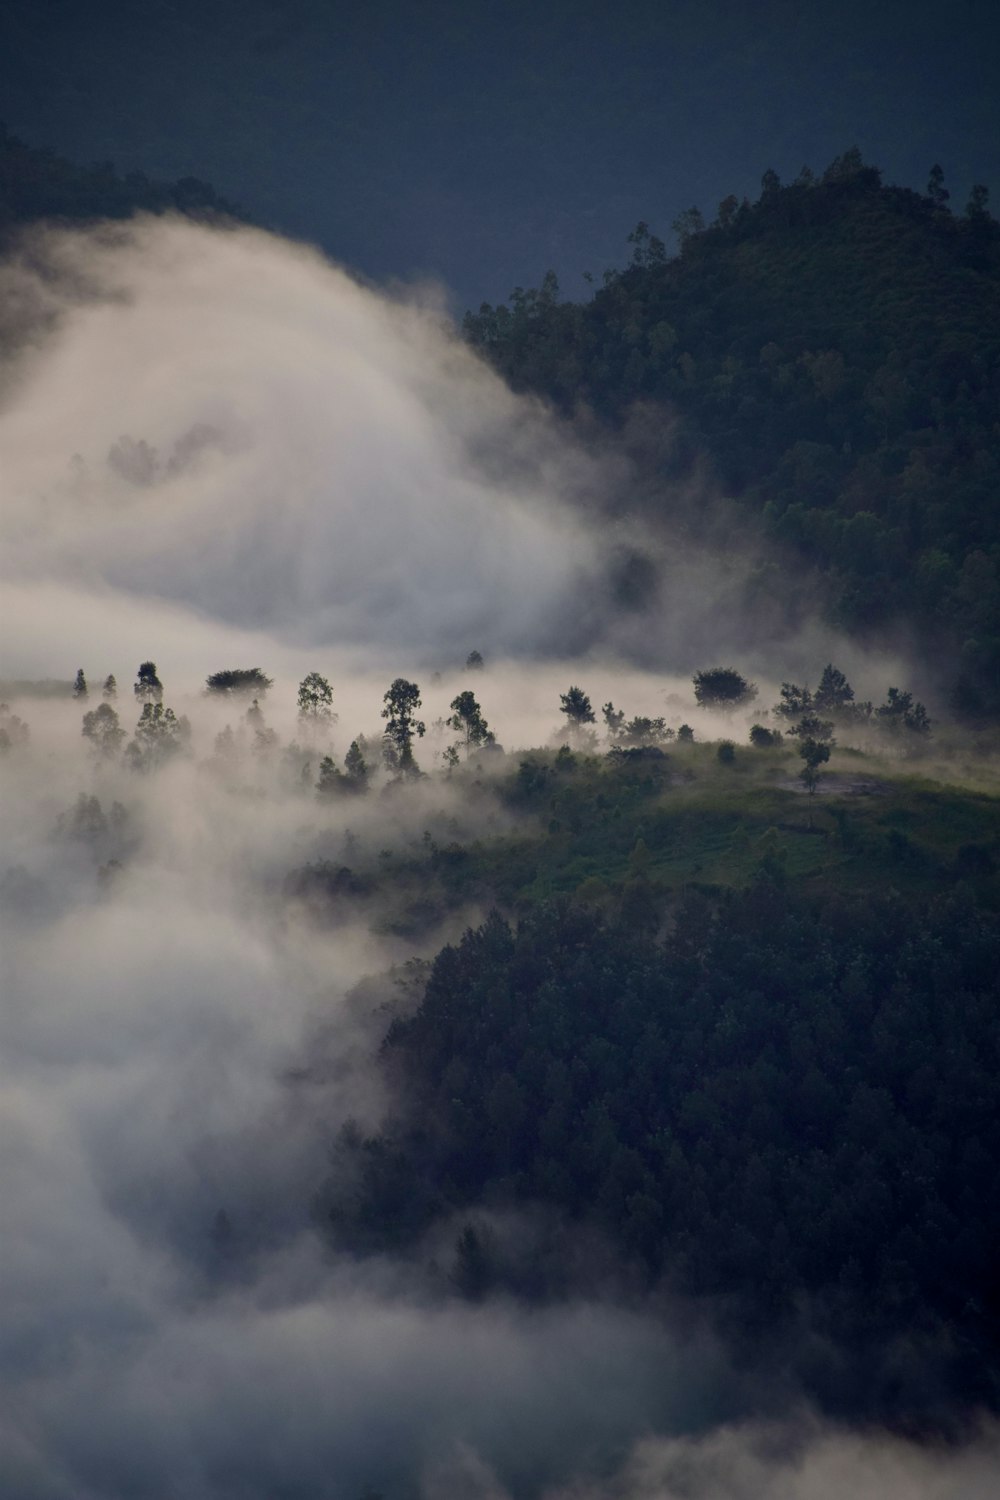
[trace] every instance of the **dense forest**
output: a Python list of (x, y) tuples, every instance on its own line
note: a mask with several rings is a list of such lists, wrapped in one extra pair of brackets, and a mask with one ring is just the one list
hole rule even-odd
[[(335, 1129), (330, 1178), (314, 1186), (316, 1223), (337, 1254), (412, 1256), (450, 1224), (451, 1247), (441, 1268), (445, 1293), (475, 1305), (497, 1294), (539, 1306), (587, 1292), (596, 1276), (616, 1292), (703, 1305), (748, 1368), (782, 1366), (822, 1409), (839, 1416), (944, 1430), (975, 1406), (999, 1409), (1000, 1298), (994, 1257), (1000, 1196), (996, 980), (1000, 967), (1000, 819), (987, 758), (962, 764), (969, 749), (896, 687), (878, 708), (856, 703), (845, 675), (828, 663), (814, 692), (787, 682), (773, 707), (758, 706), (755, 685), (722, 666), (694, 674), (687, 716), (713, 715), (715, 734), (604, 704), (601, 728), (587, 692), (574, 683), (553, 703), (550, 745), (507, 756), (486, 718), (492, 674), (477, 650), (452, 675), (450, 714), (426, 725), (421, 686), (398, 676), (382, 695), (382, 734), (356, 732), (338, 756), (334, 685), (314, 670), (297, 685), (293, 738), (281, 736), (267, 707), (275, 682), (258, 666), (212, 672), (184, 715), (169, 707), (155, 661), (140, 662), (132, 689), (135, 730), (113, 674), (92, 689), (82, 668), (62, 690), (62, 713), (81, 714), (79, 754), (122, 800), (85, 793), (59, 818), (58, 838), (92, 848), (103, 884), (122, 882), (138, 845), (128, 781), (158, 802), (157, 780), (187, 761), (220, 797), (277, 798), (296, 822), (311, 803), (317, 827), (384, 805), (383, 847), (346, 834), (343, 859), (318, 858), (271, 879), (285, 919), (330, 931), (360, 919), (384, 936), (420, 947), (469, 902), (491, 915), (428, 960), (404, 968), (397, 998), (379, 1000), (374, 1029), (390, 1111), (376, 1134), (347, 1121)], [(1, 708), (0, 749), (12, 767), (31, 762), (27, 719)], [(435, 785), (448, 797), (449, 814), (427, 809), (408, 834), (404, 807)], [(256, 1248), (237, 1237), (226, 1245), (231, 1267)], [(31, 890), (8, 877), (5, 896), (30, 906)], [(519, 1221), (541, 1214), (550, 1226), (540, 1239)], [(228, 720), (206, 745), (200, 718), (215, 724)]]
[[(465, 336), (516, 390), (544, 398), (574, 430), (629, 454), (640, 525), (692, 532), (731, 521), (759, 559), (756, 587), (807, 595), (845, 635), (918, 649), (857, 655), (859, 693), (822, 646), (806, 681), (774, 680), (774, 664), (710, 655), (682, 680), (592, 655), (556, 662), (451, 637), (418, 681), (384, 670), (389, 648), (306, 672), (305, 649), (259, 627), (261, 666), (162, 669), (148, 657), (120, 681), (104, 659), (58, 679), (0, 681), (0, 777), (4, 781), (0, 921), (15, 962), (10, 1091), (79, 1063), (80, 1115), (42, 1103), (24, 1139), (63, 1130), (95, 1224), (115, 1223), (82, 1271), (81, 1320), (51, 1340), (60, 1372), (71, 1346), (130, 1344), (120, 1366), (130, 1399), (135, 1347), (163, 1359), (171, 1392), (206, 1361), (203, 1325), (232, 1358), (218, 1390), (246, 1356), (255, 1413), (215, 1493), (263, 1494), (254, 1466), (261, 1392), (300, 1368), (317, 1390), (340, 1358), (351, 1386), (368, 1350), (412, 1314), (422, 1381), (428, 1309), (488, 1366), (488, 1319), (533, 1329), (556, 1309), (584, 1309), (584, 1348), (595, 1308), (717, 1350), (739, 1395), (694, 1419), (706, 1425), (805, 1407), (845, 1428), (959, 1440), (1000, 1411), (1000, 1012), (1000, 819), (995, 728), (1000, 709), (1000, 231), (980, 187), (957, 215), (936, 167), (924, 195), (888, 186), (851, 152), (786, 187), (768, 172), (760, 199), (680, 216), (676, 255), (643, 224), (631, 235), (632, 259), (580, 304), (561, 301), (555, 279), (466, 317)], [(231, 226), (234, 212), (206, 183), (163, 184), (71, 164), (0, 134), (0, 239), (37, 219), (84, 220), (176, 211)], [(22, 1242), (55, 1268), (37, 1299), (45, 1322), (79, 1204), (27, 1156), (28, 1198), (68, 1215), (57, 1241), (46, 1217)], [(423, 1496), (415, 1475), (427, 1420), (417, 1408), (418, 1443), (331, 1483), (331, 1495)], [(640, 1404), (598, 1455), (558, 1454), (567, 1483), (619, 1463), (625, 1446), (657, 1428)], [(165, 1284), (89, 1333), (94, 1284), (131, 1288), (147, 1276)], [(106, 464), (159, 525), (157, 488), (125, 471), (147, 440), (119, 437)], [(238, 1340), (243, 1325), (293, 1331), (274, 1366)], [(518, 1455), (510, 1495), (558, 1493)], [(146, 588), (141, 569), (98, 599), (101, 614)], [(342, 1353), (343, 1330), (359, 1308), (375, 1330)], [(179, 598), (213, 618), (202, 579)], [(339, 518), (339, 495), (317, 481), (314, 495)], [(585, 1424), (608, 1403), (603, 1371)], [(267, 1493), (319, 1494), (312, 1478)], [(134, 1473), (95, 1494), (136, 1490)]]
[(170, 183), (153, 180), (140, 173), (118, 174), (111, 163), (99, 163), (84, 168), (52, 152), (29, 146), (0, 125), (0, 244), (17, 226), (41, 219), (62, 220), (122, 219), (138, 212), (162, 213), (171, 210), (199, 218), (236, 215), (239, 210), (219, 196), (211, 185), (193, 176)]
[[(657, 464), (662, 479), (677, 481), (696, 460), (709, 463), (717, 490), (736, 502), (785, 559), (768, 584), (779, 592), (804, 572), (812, 575), (833, 621), (863, 638), (876, 639), (903, 623), (943, 674), (957, 710), (972, 718), (1000, 713), (1000, 230), (983, 187), (974, 188), (964, 212), (954, 213), (940, 167), (932, 170), (926, 194), (890, 186), (852, 149), (816, 178), (807, 170), (791, 185), (766, 172), (757, 203), (725, 199), (711, 223), (693, 208), (674, 223), (680, 250), (673, 256), (644, 223), (631, 236), (632, 260), (624, 270), (607, 273), (589, 303), (562, 302), (552, 272), (537, 290), (515, 289), (508, 305), (485, 306), (465, 318), (466, 337), (518, 390), (537, 392), (568, 415), (585, 408), (618, 433), (645, 407), (645, 446), (651, 421), (665, 432)], [(681, 504), (682, 484), (655, 488), (647, 517)]]

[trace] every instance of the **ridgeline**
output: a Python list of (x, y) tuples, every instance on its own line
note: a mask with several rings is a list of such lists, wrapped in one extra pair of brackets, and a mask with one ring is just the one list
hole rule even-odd
[[(816, 178), (806, 171), (788, 187), (768, 171), (757, 203), (725, 199), (711, 224), (694, 208), (674, 222), (680, 249), (674, 257), (644, 223), (629, 238), (633, 258), (582, 304), (562, 302), (552, 272), (537, 290), (515, 289), (508, 305), (485, 305), (465, 318), (465, 337), (518, 390), (540, 394), (567, 416), (584, 407), (612, 430), (621, 430), (638, 404), (661, 414), (663, 429), (682, 422), (659, 461), (661, 478), (675, 477), (696, 459), (709, 460), (716, 484), (784, 556), (789, 575), (811, 570), (822, 586), (829, 618), (856, 635), (875, 639), (903, 624), (947, 682), (956, 711), (974, 720), (1000, 714), (1000, 226), (989, 213), (987, 189), (975, 187), (963, 215), (951, 212), (940, 168), (933, 168), (926, 195), (889, 185), (852, 149)], [(671, 485), (659, 489), (662, 507), (670, 505)]]

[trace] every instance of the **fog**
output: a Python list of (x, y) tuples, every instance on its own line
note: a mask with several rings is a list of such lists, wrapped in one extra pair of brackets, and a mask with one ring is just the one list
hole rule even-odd
[[(439, 765), (450, 698), (470, 684), (507, 749), (543, 744), (559, 730), (559, 693), (577, 680), (594, 699), (718, 733), (692, 706), (689, 672), (693, 653), (722, 651), (772, 694), (780, 671), (775, 641), (722, 608), (742, 596), (740, 568), (600, 520), (601, 495), (629, 481), (621, 463), (576, 444), (536, 406), (513, 397), (458, 344), (428, 290), (393, 299), (360, 286), (311, 251), (259, 233), (152, 222), (31, 237), (2, 273), (23, 340), (0, 410), (3, 678), (64, 678), (85, 666), (90, 700), (17, 698), (32, 738), (0, 757), (1, 1012), (0, 1061), (5, 1248), (0, 1269), (0, 1490), (21, 1500), (359, 1496), (368, 1485), (389, 1495), (833, 1496), (835, 1477), (863, 1496), (871, 1463), (886, 1493), (931, 1499), (952, 1473), (973, 1497), (984, 1472), (983, 1444), (949, 1457), (799, 1423), (793, 1435), (731, 1423), (780, 1411), (795, 1391), (755, 1389), (688, 1309), (669, 1316), (622, 1291), (532, 1310), (508, 1300), (464, 1304), (426, 1256), (360, 1261), (330, 1252), (313, 1211), (339, 1127), (348, 1117), (374, 1129), (387, 1105), (373, 1055), (401, 991), (389, 971), (432, 953), (482, 914), (471, 905), (405, 937), (388, 922), (383, 898), (359, 899), (322, 923), (288, 892), (288, 875), (313, 860), (348, 858), (361, 871), (431, 835), (472, 836), (507, 830), (511, 813), (444, 776), (321, 805), (312, 790), (319, 755), (380, 734), (382, 692), (395, 675), (420, 677), (429, 732), (416, 754), (427, 771)], [(80, 730), (108, 672), (118, 677), (123, 728), (135, 724), (131, 681), (140, 660), (156, 660), (169, 705), (192, 722), (189, 750), (148, 775), (95, 756)], [(277, 743), (255, 749), (244, 702), (206, 699), (207, 673), (256, 663), (276, 680), (262, 707)], [(338, 721), (296, 753), (295, 684), (310, 669), (330, 676)], [(613, 561), (643, 543), (659, 580), (639, 602), (617, 597)], [(887, 664), (840, 652), (862, 693), (882, 690)], [(815, 625), (788, 652), (821, 665), (831, 638)], [(221, 760), (215, 739), (228, 723), (236, 733), (235, 756)], [(488, 659), (473, 681), (461, 668), (472, 648)]]

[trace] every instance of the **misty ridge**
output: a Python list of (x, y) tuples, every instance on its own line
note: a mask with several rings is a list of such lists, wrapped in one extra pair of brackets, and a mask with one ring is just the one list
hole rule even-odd
[(392, 298), (362, 287), (311, 251), (257, 231), (165, 219), (29, 234), (1, 270), (8, 302), (36, 333), (7, 365), (0, 417), (4, 708), (0, 713), (4, 1231), (0, 1489), (28, 1500), (161, 1496), (681, 1497), (993, 1494), (997, 1469), (995, 996), (1000, 829), (990, 734), (957, 724), (939, 679), (902, 631), (858, 641), (821, 619), (801, 590), (775, 600), (760, 583), (774, 562), (695, 468), (667, 476), (676, 524), (651, 524), (633, 504), (643, 412), (624, 448), (510, 390), (454, 334), (429, 288)]

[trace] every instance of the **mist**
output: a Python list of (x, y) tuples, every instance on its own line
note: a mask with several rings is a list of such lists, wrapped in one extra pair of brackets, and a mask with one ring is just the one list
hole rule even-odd
[[(560, 727), (559, 694), (577, 679), (593, 698), (718, 733), (691, 701), (690, 665), (721, 652), (772, 691), (785, 662), (822, 661), (835, 639), (811, 624), (792, 649), (739, 613), (746, 568), (600, 519), (603, 497), (629, 483), (626, 465), (578, 443), (535, 404), (513, 396), (460, 345), (430, 288), (390, 297), (362, 286), (309, 249), (257, 232), (163, 220), (31, 235), (1, 275), (31, 335), (6, 373), (1, 425), (0, 527), (4, 678), (68, 678), (85, 665), (91, 699), (15, 700), (32, 739), (0, 759), (1, 1093), (5, 1244), (2, 1266), (0, 1489), (25, 1500), (360, 1496), (367, 1485), (393, 1495), (778, 1496), (825, 1500), (836, 1473), (852, 1484), (876, 1451), (885, 1493), (931, 1499), (951, 1473), (977, 1496), (985, 1447), (950, 1459), (800, 1425), (794, 1464), (732, 1423), (777, 1414), (796, 1397), (780, 1380), (759, 1391), (692, 1310), (655, 1308), (622, 1285), (538, 1309), (501, 1297), (465, 1304), (429, 1253), (362, 1260), (332, 1252), (313, 1211), (343, 1122), (374, 1129), (389, 1105), (375, 1058), (389, 1016), (407, 1000), (393, 977), (485, 915), (474, 906), (438, 915), (416, 937), (393, 926), (383, 898), (362, 896), (322, 922), (288, 891), (289, 874), (313, 861), (347, 859), (361, 872), (429, 837), (485, 837), (517, 826), (486, 790), (435, 777), (360, 799), (319, 804), (313, 790), (317, 758), (363, 736), (378, 745), (382, 692), (392, 676), (420, 675), (429, 730), (416, 755), (427, 771), (440, 766), (444, 719), (471, 649), (488, 658), (473, 684), (491, 726), (508, 751), (548, 743)], [(117, 675), (123, 726), (131, 729), (135, 664), (155, 659), (169, 705), (192, 722), (189, 751), (148, 776), (93, 756), (79, 729), (106, 673)], [(204, 697), (208, 672), (258, 663), (276, 681), (262, 708), (278, 740), (258, 754), (241, 703)], [(310, 669), (330, 676), (338, 720), (321, 743), (296, 747), (295, 683)], [(654, 563), (648, 591), (623, 603), (614, 578), (622, 555), (638, 549)], [(873, 695), (888, 667), (844, 647), (838, 658)], [(236, 731), (236, 759), (222, 766), (215, 737)]]

